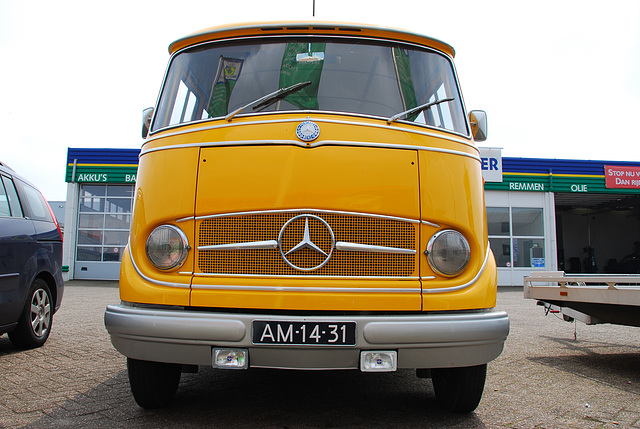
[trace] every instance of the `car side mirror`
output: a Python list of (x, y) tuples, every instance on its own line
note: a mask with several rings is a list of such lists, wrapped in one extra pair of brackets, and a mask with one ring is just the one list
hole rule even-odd
[(476, 142), (482, 142), (486, 140), (488, 135), (487, 116), (486, 112), (481, 110), (474, 110), (469, 113), (469, 120), (473, 137)]
[(151, 121), (154, 112), (154, 108), (153, 107), (149, 107), (149, 108), (144, 109), (142, 113), (142, 139), (146, 139), (149, 133)]

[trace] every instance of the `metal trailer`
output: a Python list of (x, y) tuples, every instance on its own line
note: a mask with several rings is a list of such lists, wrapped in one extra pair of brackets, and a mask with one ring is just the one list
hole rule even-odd
[(547, 312), (562, 313), (565, 320), (569, 321), (578, 320), (589, 325), (602, 324), (607, 323), (640, 327), (640, 275), (611, 275), (575, 274), (566, 275), (563, 271), (541, 271), (532, 272), (530, 276), (524, 278), (524, 298), (539, 300), (538, 304), (544, 306)]

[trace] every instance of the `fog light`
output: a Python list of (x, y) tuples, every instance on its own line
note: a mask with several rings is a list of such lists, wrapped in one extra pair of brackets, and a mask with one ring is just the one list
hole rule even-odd
[(397, 370), (397, 351), (361, 351), (360, 366), (361, 371), (366, 372), (391, 372)]
[(212, 354), (212, 364), (214, 368), (225, 369), (247, 369), (248, 365), (248, 349), (218, 349), (214, 348)]

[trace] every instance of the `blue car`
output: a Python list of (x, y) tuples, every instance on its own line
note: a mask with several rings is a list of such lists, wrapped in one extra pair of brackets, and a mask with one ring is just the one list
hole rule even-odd
[(11, 342), (18, 347), (28, 349), (42, 346), (48, 338), (52, 327), (53, 315), (59, 308), (62, 300), (64, 285), (62, 275), (62, 234), (54, 214), (40, 191), (5, 165), (0, 163), (0, 335), (7, 333)]

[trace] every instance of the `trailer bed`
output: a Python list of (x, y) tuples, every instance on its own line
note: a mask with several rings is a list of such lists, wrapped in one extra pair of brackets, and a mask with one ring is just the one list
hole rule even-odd
[(608, 323), (640, 327), (640, 275), (592, 275), (588, 274), (568, 275), (561, 271), (549, 272), (540, 271), (524, 278), (524, 298), (535, 299), (550, 310), (563, 313), (568, 318), (576, 319), (588, 324), (595, 324)]

